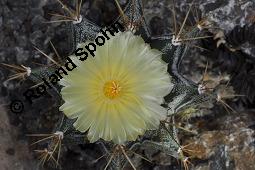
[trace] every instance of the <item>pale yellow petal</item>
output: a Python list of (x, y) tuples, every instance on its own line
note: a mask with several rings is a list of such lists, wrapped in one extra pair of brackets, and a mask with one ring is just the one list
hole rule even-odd
[[(171, 77), (167, 72), (167, 64), (161, 60), (162, 54), (160, 51), (151, 48), (140, 36), (136, 36), (131, 32), (123, 32), (111, 37), (103, 46), (98, 47), (94, 58), (90, 54), (87, 60), (82, 62), (73, 56), (71, 58), (78, 67), (62, 79), (60, 83), (63, 87), (61, 93), (65, 102), (60, 108), (69, 118), (77, 118), (74, 127), (81, 132), (87, 132), (88, 139), (92, 142), (102, 139), (116, 143), (123, 143), (127, 141), (132, 141), (136, 140), (138, 136), (143, 134), (146, 130), (158, 128), (160, 120), (162, 120), (166, 117), (167, 109), (162, 107), (163, 99), (172, 89)], [(79, 48), (83, 48), (88, 43), (79, 44)]]

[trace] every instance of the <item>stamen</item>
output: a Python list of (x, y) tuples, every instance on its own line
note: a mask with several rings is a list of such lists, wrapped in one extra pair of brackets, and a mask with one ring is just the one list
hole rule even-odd
[(122, 87), (120, 86), (118, 81), (113, 80), (111, 81), (106, 82), (103, 88), (104, 95), (109, 98), (112, 99), (113, 99), (119, 96), (120, 94), (120, 90), (121, 92)]

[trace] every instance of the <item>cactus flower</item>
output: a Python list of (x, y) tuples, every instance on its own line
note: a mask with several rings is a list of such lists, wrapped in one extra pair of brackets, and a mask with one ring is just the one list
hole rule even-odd
[[(69, 56), (78, 67), (63, 78), (59, 83), (63, 86), (61, 93), (65, 102), (60, 108), (68, 118), (77, 118), (74, 127), (81, 132), (86, 132), (90, 142), (94, 142), (101, 138), (107, 141), (112, 141), (117, 144), (121, 144), (127, 141), (134, 141), (147, 130), (158, 128), (160, 120), (165, 119), (167, 110), (160, 105), (164, 102), (163, 97), (167, 95), (172, 88), (171, 78), (167, 71), (167, 64), (161, 59), (162, 55), (160, 51), (151, 48), (149, 44), (146, 44), (142, 38), (129, 31), (119, 33), (107, 40), (103, 46), (98, 46), (94, 57), (90, 56), (84, 61), (79, 61), (76, 56)], [(79, 44), (79, 47), (84, 47), (87, 43)]]

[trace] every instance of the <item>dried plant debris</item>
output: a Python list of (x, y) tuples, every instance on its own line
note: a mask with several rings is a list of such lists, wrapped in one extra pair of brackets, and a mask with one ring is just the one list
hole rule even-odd
[[(249, 46), (254, 46), (254, 34), (255, 30), (254, 24), (248, 24), (242, 27), (237, 26), (231, 31), (226, 35), (222, 32), (216, 34), (214, 43), (209, 45), (208, 42), (203, 41), (202, 46), (205, 48), (209, 48), (211, 52), (206, 51), (205, 53), (212, 59), (216, 59), (215, 66), (218, 66), (222, 72), (225, 72), (232, 75), (231, 83), (233, 87), (234, 87), (237, 93), (245, 95), (247, 97), (241, 99), (247, 107), (248, 106), (254, 103), (254, 93), (250, 90), (254, 85), (254, 81), (250, 80), (255, 76), (253, 74), (255, 59), (252, 53), (246, 51), (242, 46), (249, 43)], [(216, 50), (213, 51), (213, 46)]]

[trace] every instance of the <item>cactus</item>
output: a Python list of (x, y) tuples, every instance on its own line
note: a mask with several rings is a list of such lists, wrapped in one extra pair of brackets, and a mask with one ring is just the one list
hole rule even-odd
[[(134, 169), (135, 168), (127, 154), (128, 150), (132, 150), (135, 147), (143, 146), (159, 150), (173, 157), (182, 161), (185, 169), (188, 169), (188, 158), (185, 154), (185, 147), (182, 147), (178, 138), (178, 131), (174, 121), (175, 117), (191, 117), (198, 114), (201, 105), (206, 102), (211, 101), (222, 101), (219, 97), (217, 90), (207, 92), (201, 91), (201, 85), (190, 80), (180, 74), (180, 65), (190, 47), (189, 40), (203, 39), (207, 37), (199, 37), (203, 31), (203, 27), (206, 22), (199, 22), (189, 31), (185, 30), (185, 24), (189, 11), (179, 31), (173, 36), (167, 36), (155, 37), (151, 36), (150, 30), (146, 23), (143, 13), (142, 4), (142, 0), (129, 0), (126, 7), (122, 9), (117, 0), (115, 1), (121, 15), (116, 20), (124, 26), (126, 31), (130, 29), (135, 35), (139, 35), (154, 48), (160, 50), (163, 54), (163, 59), (168, 65), (168, 72), (172, 78), (170, 86), (174, 85), (171, 92), (165, 96), (165, 103), (161, 104), (168, 109), (167, 117), (166, 121), (170, 123), (161, 122), (157, 130), (149, 130), (142, 136), (133, 142), (127, 142), (122, 145), (116, 145), (111, 142), (101, 140), (96, 142), (100, 144), (107, 156), (109, 160), (104, 169), (122, 169), (129, 162)], [(42, 150), (36, 150), (41, 156), (42, 163), (48, 160), (53, 160), (56, 166), (59, 166), (59, 160), (61, 152), (61, 145), (72, 145), (89, 143), (86, 133), (82, 133), (76, 130), (73, 126), (75, 120), (67, 118), (61, 111), (60, 113), (62, 116), (53, 132), (47, 135), (41, 134), (29, 135), (36, 137), (44, 137), (33, 144), (47, 141), (48, 146)], [(60, 0), (58, 0), (66, 11), (71, 16), (53, 14), (65, 21), (71, 21), (65, 25), (69, 33), (70, 54), (74, 53), (78, 45), (85, 42), (94, 40), (102, 28), (80, 15), (81, 2), (77, 4), (77, 11), (72, 11), (65, 6)], [(42, 83), (42, 79), (46, 79), (53, 74), (55, 69), (43, 66), (32, 70), (27, 67), (23, 66), (16, 69), (23, 69), (21, 74), (11, 77), (11, 79), (22, 77), (22, 79), (26, 78), (32, 81), (36, 84)], [(57, 84), (47, 91), (60, 103), (64, 103), (60, 93), (61, 86)], [(60, 56), (61, 60), (57, 62), (53, 60), (56, 66), (60, 64), (67, 59)], [(43, 55), (48, 56), (38, 49)], [(125, 148), (129, 148), (126, 153)], [(111, 155), (109, 150), (111, 150)]]

